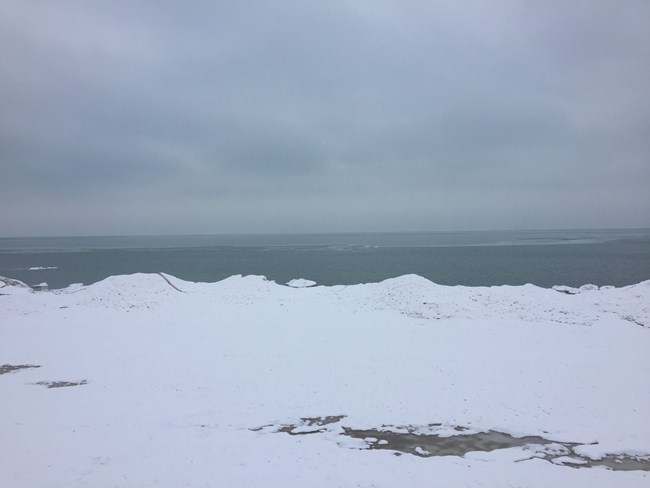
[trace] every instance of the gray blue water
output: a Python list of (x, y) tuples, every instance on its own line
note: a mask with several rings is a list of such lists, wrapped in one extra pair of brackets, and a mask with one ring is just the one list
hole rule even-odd
[(258, 274), (281, 283), (300, 276), (327, 285), (373, 282), (413, 272), (439, 284), (477, 286), (534, 284), (544, 287), (559, 285), (579, 286), (585, 284), (624, 286), (650, 279), (650, 229), (630, 230), (581, 230), (458, 232), (310, 234), (83, 237), (0, 238), (0, 275), (21, 280), (31, 285), (46, 282), (50, 288), (61, 288), (73, 283), (89, 284), (113, 275), (141, 272), (164, 272), (185, 280), (214, 282), (235, 274)]

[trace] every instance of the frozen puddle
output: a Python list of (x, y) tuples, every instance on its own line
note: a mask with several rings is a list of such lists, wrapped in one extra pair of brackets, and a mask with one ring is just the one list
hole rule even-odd
[(22, 369), (35, 368), (40, 368), (40, 365), (36, 365), (26, 364), (20, 365), (2, 364), (4, 365), (0, 365), (0, 375), (14, 372)]
[[(504, 432), (492, 431), (473, 433), (461, 433), (471, 429), (460, 426), (451, 426), (438, 423), (421, 426), (395, 426), (385, 425), (377, 429), (355, 429), (340, 424), (345, 415), (334, 416), (302, 418), (296, 424), (270, 424), (250, 430), (271, 433), (285, 433), (293, 436), (319, 434), (329, 432), (362, 441), (351, 448), (374, 450), (381, 449), (394, 451), (395, 455), (409, 454), (424, 458), (438, 456), (463, 456), (471, 452), (486, 452), (517, 447), (522, 447), (528, 457), (518, 460), (543, 459), (558, 465), (580, 468), (604, 467), (609, 469), (626, 471), (633, 470), (650, 471), (650, 455), (607, 455), (600, 459), (592, 459), (578, 453), (576, 448), (585, 445), (580, 443), (560, 442), (537, 436), (516, 437)], [(345, 442), (340, 444), (350, 448)]]

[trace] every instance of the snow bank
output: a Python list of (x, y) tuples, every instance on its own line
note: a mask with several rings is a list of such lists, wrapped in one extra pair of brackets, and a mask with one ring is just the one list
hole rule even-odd
[[(139, 274), (112, 277), (92, 285), (35, 293), (28, 288), (0, 281), (0, 365), (0, 419), (4, 442), (0, 444), (0, 481), (11, 487), (138, 486), (431, 486), (432, 479), (444, 486), (648, 486), (648, 472), (641, 470), (650, 448), (650, 392), (645, 376), (650, 369), (650, 281), (623, 288), (542, 289), (532, 285), (479, 288), (439, 286), (414, 274), (371, 284), (294, 289), (257, 276), (234, 276), (217, 283), (189, 283), (167, 275)], [(437, 438), (463, 439), (492, 431), (513, 444), (487, 452), (478, 444), (465, 454), (437, 456), (432, 448)], [(609, 470), (595, 461), (611, 457), (632, 462), (632, 471)], [(394, 447), (407, 439), (412, 444), (401, 450)], [(378, 434), (353, 437), (364, 430)]]

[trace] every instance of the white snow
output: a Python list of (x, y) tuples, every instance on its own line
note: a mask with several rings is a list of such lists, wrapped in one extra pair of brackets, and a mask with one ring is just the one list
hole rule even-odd
[[(295, 289), (255, 276), (234, 276), (217, 283), (193, 283), (165, 276), (180, 292), (155, 273), (111, 277), (97, 284), (36, 293), (0, 279), (0, 365), (40, 365), (0, 375), (0, 487), (137, 486), (141, 487), (266, 486), (291, 487), (405, 486), (648, 487), (650, 472), (576, 467), (581, 455), (594, 459), (611, 454), (642, 457), (650, 454), (650, 389), (646, 378), (650, 367), (650, 281), (623, 288), (575, 289), (575, 295), (529, 285), (481, 288), (440, 286), (413, 274), (373, 284)], [(381, 429), (449, 436), (494, 431), (578, 444), (573, 455), (559, 444), (468, 453), (464, 456), (419, 456), (368, 447), (368, 443), (345, 435), (345, 429)], [(562, 458), (558, 465), (541, 457), (555, 449)], [(56, 388), (57, 382), (79, 383)]]
[(286, 283), (286, 285), (291, 287), (298, 288), (302, 288), (315, 286), (317, 283), (313, 281), (302, 278), (296, 278), (298, 279), (293, 279)]
[(32, 271), (41, 270), (53, 270), (58, 269), (58, 267), (46, 266), (40, 266), (36, 267), (31, 267), (26, 270)]

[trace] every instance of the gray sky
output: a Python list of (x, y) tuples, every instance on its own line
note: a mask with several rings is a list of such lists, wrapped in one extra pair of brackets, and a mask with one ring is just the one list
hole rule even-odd
[(644, 1), (360, 1), (1, 1), (0, 11), (0, 236), (59, 235), (441, 230), (601, 227), (650, 227), (650, 2)]

